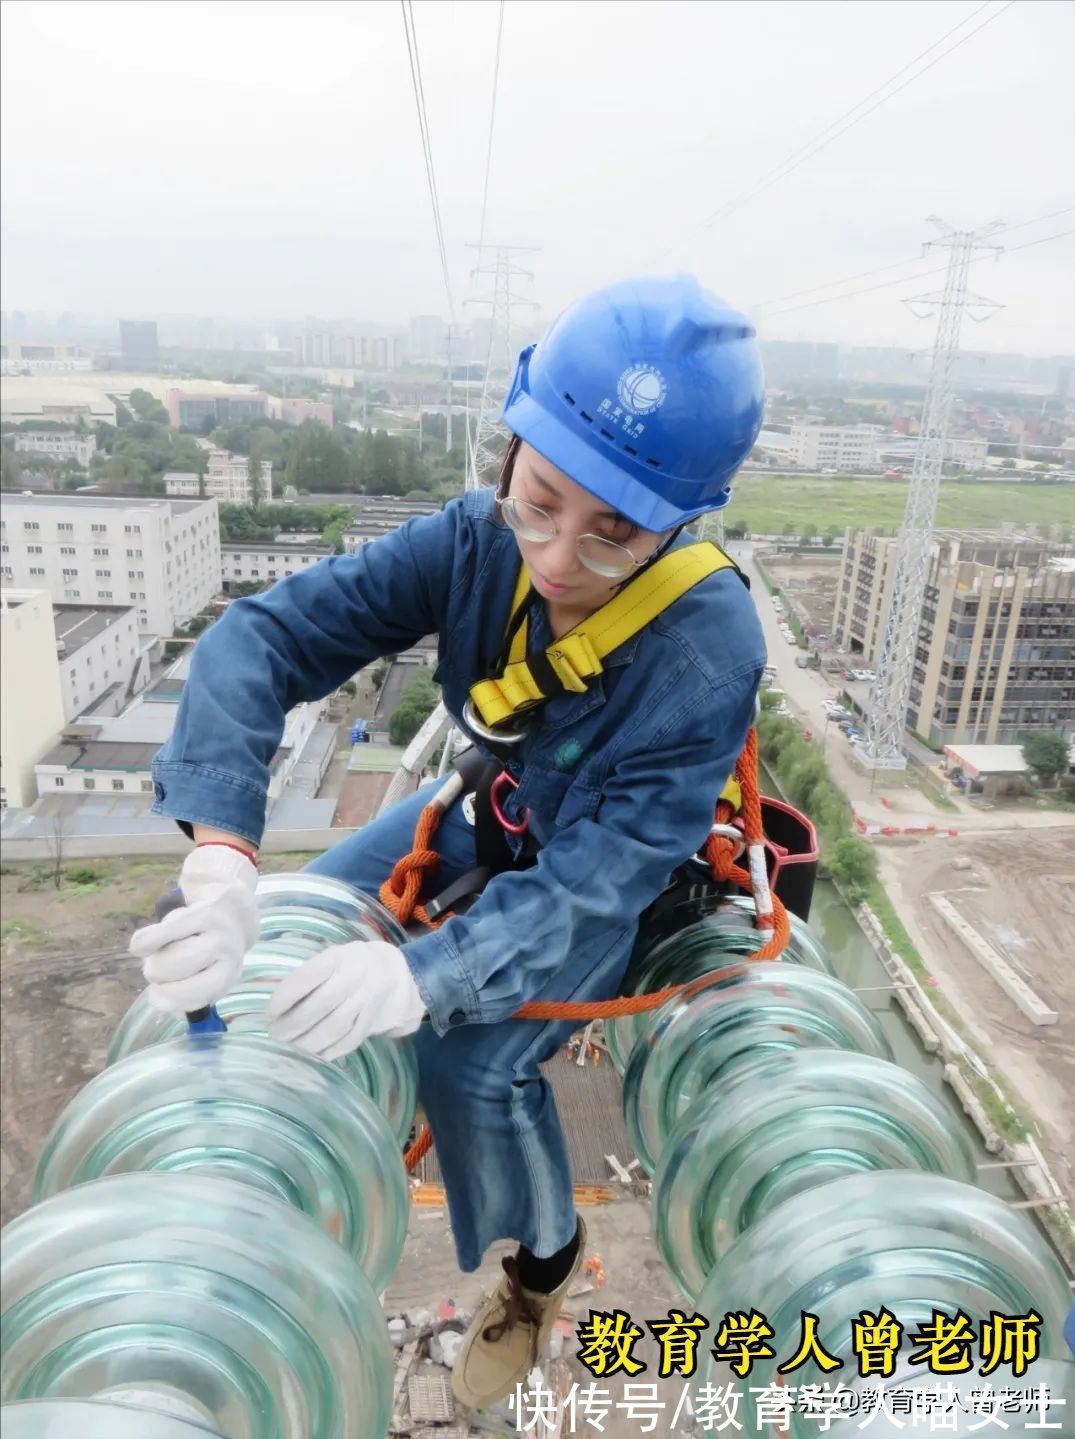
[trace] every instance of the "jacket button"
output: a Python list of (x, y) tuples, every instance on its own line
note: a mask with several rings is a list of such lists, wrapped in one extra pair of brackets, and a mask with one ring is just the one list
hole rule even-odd
[(460, 1009), (456, 1009), (449, 1015), (449, 1024), (455, 1026), (464, 1023), (466, 1019), (466, 1015), (464, 1011)]

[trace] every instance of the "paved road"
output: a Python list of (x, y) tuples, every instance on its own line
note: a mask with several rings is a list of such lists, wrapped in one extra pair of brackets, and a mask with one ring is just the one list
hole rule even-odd
[[(797, 646), (788, 644), (780, 632), (778, 617), (765, 582), (754, 561), (755, 545), (740, 543), (732, 546), (730, 552), (751, 580), (752, 590), (765, 635), (770, 661), (776, 668), (778, 686), (784, 690), (792, 713), (820, 740), (834, 781), (862, 813), (884, 818), (880, 797), (885, 788), (905, 789), (909, 779), (899, 772), (873, 777), (858, 767), (852, 756), (851, 746), (836, 726), (827, 722), (822, 706), (824, 701), (836, 697), (840, 685), (815, 668), (800, 669), (794, 661), (805, 652)], [(923, 797), (920, 808), (924, 814), (933, 811), (930, 802)]]
[(421, 665), (414, 663), (403, 663), (396, 661), (392, 665), (378, 695), (370, 726), (371, 730), (386, 730), (392, 714), (399, 705), (403, 690), (422, 669)]

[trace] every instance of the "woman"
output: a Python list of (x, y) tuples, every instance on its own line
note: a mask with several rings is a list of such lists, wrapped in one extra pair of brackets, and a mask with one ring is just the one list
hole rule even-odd
[[(196, 842), (180, 876), (186, 906), (133, 938), (156, 1004), (182, 1013), (218, 1000), (235, 981), (256, 931), (254, 854), (262, 833), (269, 766), (291, 706), (325, 696), (361, 667), (437, 633), (444, 703), (484, 757), (505, 767), (492, 813), (505, 824), (506, 857), (470, 909), (397, 949), (381, 942), (335, 946), (310, 959), (282, 982), (270, 1006), (272, 1036), (331, 1059), (377, 1033), (415, 1036), (422, 1103), (435, 1137), (461, 1270), (476, 1270), (489, 1243), (507, 1237), (521, 1246), (473, 1323), (453, 1375), (457, 1398), (477, 1408), (510, 1393), (543, 1348), (585, 1245), (563, 1138), (549, 1088), (539, 1070), (575, 1026), (509, 1018), (524, 1001), (603, 1000), (617, 995), (641, 914), (707, 836), (714, 805), (745, 740), (766, 655), (760, 627), (746, 588), (726, 557), (680, 533), (687, 522), (728, 502), (731, 478), (752, 447), (762, 418), (762, 375), (751, 325), (691, 279), (619, 282), (576, 303), (520, 358), (503, 416), (513, 435), (496, 493), (475, 491), (349, 556), (329, 559), (231, 607), (198, 643), (172, 738), (155, 761), (157, 812), (175, 818)], [(323, 855), (310, 866), (375, 894), (411, 843), (427, 787)], [(437, 830), (438, 891), (476, 868), (475, 828), (456, 804)]]

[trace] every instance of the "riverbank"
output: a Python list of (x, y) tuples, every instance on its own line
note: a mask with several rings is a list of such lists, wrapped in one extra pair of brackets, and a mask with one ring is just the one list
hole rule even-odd
[[(894, 1000), (925, 1051), (942, 1061), (942, 1076), (997, 1164), (1005, 1166), (1070, 1271), (1075, 1275), (1075, 1233), (1071, 1213), (1071, 1117), (1063, 1079), (1053, 1075), (1051, 1085), (1025, 1090), (1024, 1084), (1014, 1083), (1006, 1070), (981, 1058), (982, 1031), (968, 1022), (971, 1014), (981, 1016), (981, 983), (957, 984), (953, 974), (934, 962), (932, 948), (927, 963), (877, 873), (876, 858), (871, 851), (872, 876), (852, 865), (853, 873), (827, 875), (891, 981)], [(785, 742), (764, 774), (763, 786), (809, 812), (811, 795), (828, 833), (822, 852), (839, 853), (845, 838), (853, 839), (857, 861), (870, 848), (851, 834), (839, 835), (840, 815), (851, 810), (829, 776), (818, 779), (816, 763), (804, 770), (796, 748)], [(785, 778), (778, 773), (782, 753)], [(812, 747), (798, 740), (809, 756)]]

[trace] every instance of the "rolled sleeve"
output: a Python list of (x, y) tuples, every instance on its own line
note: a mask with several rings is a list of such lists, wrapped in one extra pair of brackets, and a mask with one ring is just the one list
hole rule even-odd
[(467, 565), (469, 537), (462, 506), (456, 501), (442, 512), (417, 518), (351, 556), (332, 557), (273, 586), (263, 594), (236, 600), (196, 643), (172, 735), (154, 760), (155, 812), (185, 825), (202, 822), (259, 844), (264, 827), (270, 768), (282, 736), (288, 711), (300, 703), (321, 700), (362, 667), (383, 656), (400, 653), (441, 628), (455, 574)]

